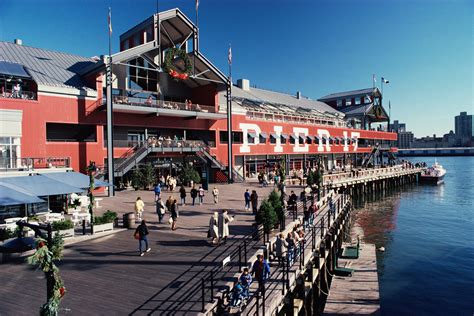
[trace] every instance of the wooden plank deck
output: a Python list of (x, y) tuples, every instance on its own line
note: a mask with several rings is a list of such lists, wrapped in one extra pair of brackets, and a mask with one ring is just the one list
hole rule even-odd
[(378, 277), (377, 273), (376, 252), (375, 245), (361, 243), (360, 257), (357, 259), (339, 259), (339, 266), (344, 266), (347, 262), (351, 262), (350, 268), (355, 269), (352, 277), (344, 277), (334, 276), (332, 282), (324, 311), (324, 315), (330, 316), (337, 315), (380, 315), (380, 303)]

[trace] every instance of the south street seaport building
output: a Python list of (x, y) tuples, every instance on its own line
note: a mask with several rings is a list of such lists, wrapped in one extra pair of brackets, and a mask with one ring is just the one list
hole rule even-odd
[[(238, 80), (236, 86), (201, 53), (199, 46), (199, 33), (197, 27), (178, 8), (152, 15), (120, 36), (120, 52), (112, 55), (112, 88), (109, 94), (113, 117), (113, 155), (115, 182), (119, 186), (135, 166), (151, 162), (162, 174), (175, 173), (184, 162), (191, 162), (198, 168), (205, 182), (228, 182), (229, 156), (231, 160), (232, 179), (237, 180), (256, 176), (258, 172), (285, 160), (287, 172), (303, 169), (313, 164), (320, 157), (326, 168), (331, 169), (360, 164), (364, 155), (376, 151), (388, 155), (397, 149), (390, 146), (397, 138), (396, 133), (385, 132), (389, 119), (382, 103), (382, 94), (375, 88), (332, 94), (317, 101), (306, 98), (299, 93), (291, 95), (251, 87), (249, 80)], [(84, 174), (90, 161), (95, 161), (101, 168), (103, 174), (107, 177), (107, 79), (109, 60), (107, 56), (90, 58), (25, 46), (18, 40), (13, 43), (0, 41), (0, 145), (1, 151), (0, 164), (3, 171), (69, 167)], [(229, 151), (229, 126), (232, 133)]]

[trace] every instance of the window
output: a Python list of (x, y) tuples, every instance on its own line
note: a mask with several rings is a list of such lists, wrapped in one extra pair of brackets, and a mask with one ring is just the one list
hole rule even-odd
[(20, 150), (20, 137), (0, 137), (0, 166), (3, 170), (3, 168), (17, 168), (17, 162)]
[[(243, 132), (232, 132), (233, 142), (233, 144), (242, 144), (243, 142)], [(220, 131), (220, 143), (223, 144), (228, 142), (228, 135), (227, 131)]]
[(345, 105), (347, 106), (351, 106), (352, 104), (352, 100), (350, 99), (345, 99)]
[(361, 98), (359, 97), (357, 98), (355, 98), (355, 105), (360, 105), (361, 103)]
[(342, 101), (343, 100), (339, 99), (337, 101), (337, 107), (342, 107)]
[(59, 123), (46, 123), (46, 137), (47, 141), (56, 142), (97, 142), (96, 125), (69, 124)]
[(131, 65), (128, 70), (129, 72), (129, 89), (133, 90), (148, 91), (157, 91), (157, 73), (143, 68), (152, 68), (148, 62), (141, 58), (136, 59), (132, 60), (128, 63)]

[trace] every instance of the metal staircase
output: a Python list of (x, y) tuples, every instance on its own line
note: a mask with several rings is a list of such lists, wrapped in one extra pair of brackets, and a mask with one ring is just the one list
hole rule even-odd
[(374, 147), (373, 148), (371, 152), (368, 156), (365, 156), (363, 161), (362, 162), (362, 167), (367, 167), (367, 166), (372, 159), (372, 161), (375, 166), (375, 157), (379, 156), (380, 154), (380, 145), (378, 145)]
[[(211, 155), (209, 147), (202, 142), (189, 142), (180, 147), (156, 147), (150, 146), (146, 143), (131, 148), (123, 155), (121, 157), (114, 160), (114, 176), (118, 177), (122, 176), (139, 164), (146, 156), (152, 152), (185, 152), (194, 153), (206, 163), (206, 164), (210, 162), (211, 168), (216, 168), (227, 174), (227, 167), (213, 156)], [(235, 182), (243, 182), (244, 178), (233, 168), (233, 178)], [(107, 173), (107, 169), (103, 168), (96, 178), (102, 178)]]

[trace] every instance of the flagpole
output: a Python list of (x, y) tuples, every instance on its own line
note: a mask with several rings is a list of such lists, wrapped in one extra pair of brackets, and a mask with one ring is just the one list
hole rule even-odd
[(195, 11), (196, 9), (196, 25), (194, 33), (194, 37), (193, 50), (194, 50), (193, 55), (193, 73), (194, 77), (196, 75), (195, 68), (195, 56), (198, 50), (198, 34), (197, 36), (199, 26), (198, 21), (199, 14), (198, 16), (198, 14), (199, 0), (196, 0)]
[(228, 183), (233, 183), (233, 176), (232, 145), (232, 57), (231, 46), (229, 45), (228, 61), (229, 65), (229, 76), (228, 80), (227, 101), (227, 118), (228, 140)]
[(114, 149), (113, 142), (113, 115), (112, 92), (112, 69), (111, 38), (112, 32), (111, 11), (111, 7), (109, 7), (108, 19), (109, 47), (109, 54), (107, 62), (108, 66), (107, 72), (106, 87), (106, 95), (107, 105), (106, 103), (107, 113), (107, 168), (108, 180), (110, 185), (108, 188), (108, 196), (115, 196), (114, 185), (114, 161), (113, 153)]

